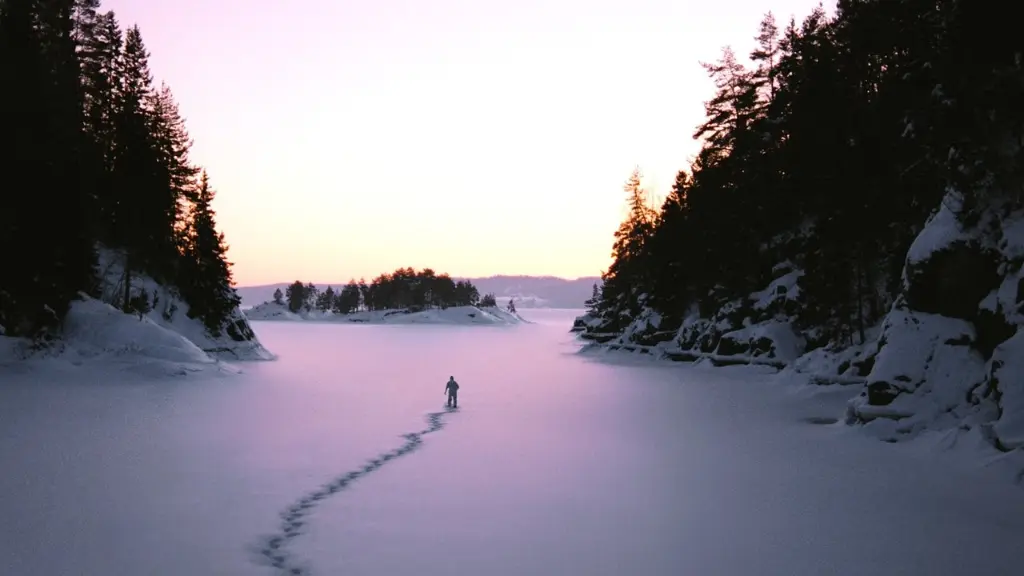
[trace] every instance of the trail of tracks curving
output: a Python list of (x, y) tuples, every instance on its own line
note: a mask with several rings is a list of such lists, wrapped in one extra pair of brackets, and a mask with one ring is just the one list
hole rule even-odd
[(281, 574), (293, 576), (308, 576), (311, 572), (310, 568), (301, 564), (299, 560), (288, 550), (289, 545), (301, 534), (309, 516), (317, 506), (329, 497), (345, 490), (356, 480), (377, 470), (387, 463), (412, 452), (421, 447), (424, 435), (439, 431), (445, 426), (442, 417), (458, 410), (450, 407), (442, 411), (426, 414), (428, 427), (420, 431), (402, 434), (406, 441), (401, 447), (380, 454), (370, 460), (362, 467), (342, 474), (315, 490), (308, 493), (284, 510), (281, 514), (282, 521), (278, 532), (266, 537), (257, 548), (258, 563), (275, 567)]

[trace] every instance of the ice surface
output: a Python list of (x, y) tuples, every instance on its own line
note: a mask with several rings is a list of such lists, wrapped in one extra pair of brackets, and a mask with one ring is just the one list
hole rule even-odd
[[(55, 373), (0, 367), (0, 575), (236, 575), (276, 574), (259, 551), (285, 530), (295, 505), (309, 504), (286, 547), (292, 562), (311, 574), (668, 575), (692, 574), (887, 575), (1017, 574), (1024, 560), (1024, 492), (989, 471), (968, 468), (905, 444), (882, 444), (841, 425), (819, 425), (838, 414), (855, 390), (836, 387), (784, 389), (764, 369), (720, 368), (636, 360), (609, 353), (600, 361), (577, 352), (579, 343), (564, 329), (578, 311), (523, 311), (534, 323), (497, 331), (464, 326), (393, 326), (274, 322), (253, 323), (261, 339), (280, 356), (278, 362), (241, 364), (242, 374), (199, 373), (186, 378), (118, 377), (84, 367)], [(451, 374), (461, 383), (459, 411), (443, 415), (443, 428), (422, 437), (419, 448), (388, 460), (324, 497), (311, 497), (410, 441), (408, 435), (433, 426), (424, 416), (442, 410), (444, 382)]]

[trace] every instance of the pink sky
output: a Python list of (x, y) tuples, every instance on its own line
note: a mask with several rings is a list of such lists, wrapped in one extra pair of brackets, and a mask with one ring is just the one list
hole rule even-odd
[(617, 0), (360, 0), (104, 0), (125, 27), (137, 23), (150, 50), (153, 75), (173, 88), (194, 139), (193, 159), (207, 167), (219, 195), (215, 203), (240, 286), (297, 279), (336, 282), (406, 266), (429, 267), (455, 275), (546, 274), (568, 277), (596, 275), (608, 266), (613, 233), (623, 213), (622, 185), (635, 164), (640, 166), (659, 198), (698, 148), (691, 135), (713, 90), (698, 61), (715, 59), (726, 43), (747, 54), (763, 13), (772, 10), (780, 22), (809, 13), (818, 0)]

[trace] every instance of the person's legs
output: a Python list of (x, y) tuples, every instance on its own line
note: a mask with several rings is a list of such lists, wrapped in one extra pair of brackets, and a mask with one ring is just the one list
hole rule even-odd
[(457, 407), (457, 392), (453, 392), (451, 396), (452, 401), (452, 405), (453, 407)]

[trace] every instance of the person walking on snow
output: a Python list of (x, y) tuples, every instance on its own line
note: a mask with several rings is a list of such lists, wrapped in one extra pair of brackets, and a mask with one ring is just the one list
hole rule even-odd
[(445, 392), (448, 396), (447, 403), (447, 407), (457, 407), (457, 395), (459, 384), (455, 381), (453, 376), (450, 376), (445, 388)]

